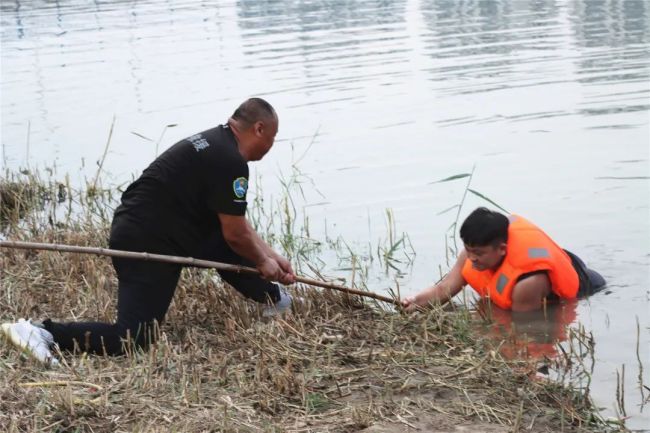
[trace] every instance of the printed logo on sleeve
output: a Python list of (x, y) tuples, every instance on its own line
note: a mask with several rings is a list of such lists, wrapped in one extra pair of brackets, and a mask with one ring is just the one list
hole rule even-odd
[(203, 138), (202, 134), (195, 134), (195, 135), (188, 137), (187, 140), (191, 142), (197, 152), (206, 148), (209, 147), (209, 143), (207, 140)]
[(248, 184), (248, 180), (244, 177), (240, 177), (236, 179), (235, 179), (233, 183), (233, 189), (236, 197), (241, 199), (241, 198), (245, 197), (247, 190)]

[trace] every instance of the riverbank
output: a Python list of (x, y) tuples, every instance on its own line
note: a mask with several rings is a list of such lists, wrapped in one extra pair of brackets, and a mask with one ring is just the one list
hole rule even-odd
[[(604, 431), (607, 426), (596, 414), (588, 395), (540, 378), (536, 360), (504, 359), (494, 341), (473, 332), (484, 320), (465, 309), (440, 309), (408, 316), (395, 312), (392, 307), (331, 291), (297, 287), (292, 292), (303, 300), (295, 304), (291, 314), (270, 321), (261, 317), (258, 308), (221, 283), (210, 270), (185, 269), (158, 343), (146, 353), (133, 352), (120, 358), (65, 354), (61, 368), (46, 369), (6, 344), (0, 345), (0, 428), (4, 431), (134, 431), (321, 432), (486, 431), (491, 432)], [(21, 317), (112, 321), (114, 317), (116, 279), (108, 257), (15, 250), (3, 250), (0, 260), (2, 287), (0, 294), (1, 322)], [(88, 246), (106, 246), (110, 209), (101, 206), (107, 196), (99, 189), (90, 194), (58, 194), (64, 213), (40, 205), (5, 223), (4, 233), (9, 239)], [(55, 183), (43, 190), (60, 190)], [(568, 363), (554, 363), (557, 369)]]

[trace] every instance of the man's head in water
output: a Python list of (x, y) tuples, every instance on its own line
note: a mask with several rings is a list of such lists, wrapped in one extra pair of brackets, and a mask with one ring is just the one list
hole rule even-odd
[(496, 270), (500, 265), (507, 252), (507, 246), (509, 221), (506, 215), (481, 207), (474, 210), (465, 220), (460, 229), (460, 236), (463, 241), (468, 258), (471, 262), (473, 268), (480, 271), (489, 270)]

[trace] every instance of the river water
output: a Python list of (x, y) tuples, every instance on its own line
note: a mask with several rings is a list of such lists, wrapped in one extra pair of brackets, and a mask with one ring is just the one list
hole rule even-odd
[[(300, 211), (308, 214), (312, 238), (343, 238), (353, 247), (370, 251), (387, 242), (387, 208), (393, 212), (396, 238), (406, 232), (415, 257), (398, 280), (402, 294), (413, 292), (434, 281), (447, 266), (451, 226), (458, 210), (443, 211), (460, 203), (469, 177), (439, 184), (434, 181), (474, 170), (470, 188), (543, 227), (560, 245), (575, 252), (607, 278), (609, 289), (572, 307), (571, 324), (582, 324), (596, 339), (592, 394), (606, 416), (619, 416), (615, 395), (617, 378), (625, 364), (626, 426), (635, 429), (650, 428), (650, 408), (641, 405), (650, 392), (641, 390), (639, 357), (644, 365), (644, 383), (649, 386), (650, 196), (650, 3), (642, 0), (524, 0), (502, 1), (455, 0), (169, 1), (2, 1), (2, 167), (50, 169), (60, 178), (67, 173), (76, 184), (93, 178), (116, 119), (103, 168), (105, 183), (123, 185), (173, 142), (224, 121), (244, 98), (255, 95), (269, 99), (280, 115), (280, 129), (274, 150), (251, 169), (263, 180), (251, 186), (251, 194), (281, 195), (280, 173), (291, 173), (293, 162), (309, 177)], [(460, 220), (476, 206), (490, 204), (469, 192), (459, 214)], [(380, 291), (394, 282), (380, 272), (369, 280), (369, 289)], [(325, 257), (325, 271), (341, 265)]]

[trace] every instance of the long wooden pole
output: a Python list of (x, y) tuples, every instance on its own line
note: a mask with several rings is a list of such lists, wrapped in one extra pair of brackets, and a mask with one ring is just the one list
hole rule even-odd
[[(7, 248), (34, 250), (45, 250), (98, 255), (134, 259), (172, 263), (205, 268), (213, 268), (219, 270), (239, 273), (260, 274), (257, 269), (249, 267), (199, 259), (141, 252), (118, 250), (96, 247), (89, 247), (58, 244), (25, 242), (19, 241), (0, 241), (0, 247)], [(339, 285), (303, 277), (296, 276), (296, 282), (319, 287), (336, 290), (355, 295), (371, 298), (395, 305), (402, 306), (398, 300), (370, 292), (358, 290)]]

